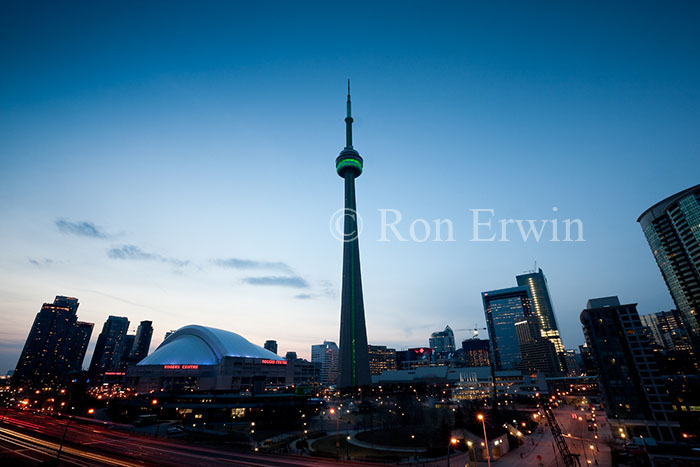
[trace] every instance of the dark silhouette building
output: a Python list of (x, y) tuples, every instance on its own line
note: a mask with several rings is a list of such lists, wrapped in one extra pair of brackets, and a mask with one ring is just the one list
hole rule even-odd
[(409, 369), (426, 366), (431, 366), (433, 358), (432, 348), (428, 347), (420, 347), (418, 348), (410, 348), (406, 350), (396, 351), (396, 361), (397, 369)]
[(130, 351), (130, 360), (137, 362), (141, 360), (147, 356), (150, 346), (153, 333), (152, 321), (141, 321), (137, 329), (133, 344)]
[(489, 351), (489, 340), (485, 339), (480, 339), (476, 337), (462, 341), (462, 349), (464, 350), (465, 360), (465, 365), (469, 367), (473, 367), (490, 366)]
[(699, 358), (700, 354), (700, 229), (700, 185), (696, 185), (669, 197), (650, 207), (637, 219), (646, 237), (655, 259), (678, 310), (693, 346), (693, 358), (696, 368), (700, 368)]
[(278, 344), (276, 340), (267, 340), (264, 344), (263, 348), (277, 354), (278, 348)]
[(56, 296), (54, 303), (45, 303), (37, 314), (24, 346), (12, 379), (14, 385), (24, 385), (34, 388), (64, 386), (70, 376), (82, 371), (82, 365), (94, 324), (77, 321), (78, 298)]
[(448, 324), (444, 330), (431, 333), (429, 340), (429, 345), (433, 350), (433, 355), (444, 355), (455, 351), (456, 349), (454, 334)]
[(677, 441), (679, 434), (678, 422), (672, 421), (674, 417), (668, 396), (648, 338), (636, 309), (636, 304), (621, 304), (616, 296), (588, 300), (586, 309), (580, 315), (588, 350), (595, 364), (604, 407), (609, 420), (627, 432), (627, 436), (641, 436), (663, 441)]
[(352, 124), (350, 92), (348, 83), (346, 126), (346, 145), (336, 160), (336, 172), (344, 179), (345, 189), (345, 208), (343, 214), (344, 221), (342, 291), (341, 299), (340, 352), (340, 368), (339, 387), (344, 388), (371, 384), (364, 306), (361, 280), (357, 214), (355, 190), (355, 179), (362, 174), (363, 160), (352, 144)]
[(564, 348), (553, 309), (546, 278), (541, 268), (538, 271), (516, 276), (517, 285), (528, 287), (531, 298), (531, 308), (536, 318), (540, 333), (542, 337), (548, 340), (554, 345), (558, 360), (559, 371), (566, 372), (566, 358), (564, 352)]
[(100, 384), (105, 372), (119, 369), (119, 365), (123, 350), (129, 325), (129, 320), (125, 317), (109, 316), (104, 325), (102, 331), (99, 335), (89, 368), (89, 378), (92, 385)]
[(123, 339), (122, 350), (119, 357), (115, 362), (115, 367), (119, 369), (119, 371), (123, 372), (127, 371), (128, 367), (130, 363), (134, 363), (130, 356), (132, 347), (133, 348), (136, 336), (135, 334), (126, 334)]

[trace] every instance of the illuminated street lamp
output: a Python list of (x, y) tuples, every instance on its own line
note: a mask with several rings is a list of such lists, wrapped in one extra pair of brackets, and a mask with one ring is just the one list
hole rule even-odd
[(447, 448), (447, 467), (450, 467), (450, 449), (452, 445), (456, 445), (458, 442), (459, 441), (455, 438), (451, 438)]
[[(340, 447), (339, 436), (339, 421), (340, 413), (338, 413), (336, 419), (336, 439), (337, 457), (339, 458), (340, 456), (339, 451)], [(335, 414), (336, 410), (332, 407), (329, 411), (331, 415)]]
[(491, 457), (487, 436), (485, 424), (485, 419), (483, 414), (477, 414), (477, 419), (481, 421), (483, 426), (484, 438), (486, 450), (488, 467), (491, 467), (490, 457)]

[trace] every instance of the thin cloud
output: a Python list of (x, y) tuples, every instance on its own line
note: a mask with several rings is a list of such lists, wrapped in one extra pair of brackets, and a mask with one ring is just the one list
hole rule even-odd
[(260, 261), (237, 258), (225, 258), (221, 259), (216, 259), (211, 261), (218, 266), (225, 268), (241, 270), (268, 270), (289, 273), (293, 272), (291, 267), (283, 262), (274, 262)]
[(315, 296), (311, 294), (299, 294), (293, 297), (296, 299), (303, 300), (310, 300), (315, 298)]
[(298, 276), (263, 276), (261, 277), (247, 277), (243, 279), (243, 282), (250, 285), (261, 286), (276, 286), (305, 289), (309, 287), (308, 281)]
[(176, 258), (167, 257), (157, 254), (143, 251), (138, 247), (134, 245), (122, 245), (124, 246), (108, 249), (107, 253), (111, 259), (122, 260), (147, 261), (155, 261), (172, 264), (172, 265), (180, 267), (187, 266), (190, 262), (187, 260), (183, 260)]
[(318, 283), (321, 289), (322, 295), (328, 298), (334, 298), (338, 297), (338, 292), (332, 282), (327, 280), (323, 280)]
[(108, 234), (98, 226), (93, 223), (84, 221), (78, 222), (72, 222), (62, 218), (55, 219), (55, 224), (59, 231), (67, 234), (95, 238), (109, 238)]
[(27, 258), (28, 262), (33, 265), (39, 267), (46, 266), (51, 264), (55, 261), (49, 258), (41, 258), (37, 259), (33, 258)]

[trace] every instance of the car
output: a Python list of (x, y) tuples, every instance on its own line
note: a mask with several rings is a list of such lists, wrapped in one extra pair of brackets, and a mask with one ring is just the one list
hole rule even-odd
[(183, 426), (181, 425), (174, 425), (167, 428), (167, 433), (172, 435), (181, 434), (185, 431)]

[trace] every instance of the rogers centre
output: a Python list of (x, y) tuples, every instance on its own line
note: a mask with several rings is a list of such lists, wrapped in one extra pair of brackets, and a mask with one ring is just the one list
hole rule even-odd
[(127, 375), (127, 385), (139, 393), (156, 391), (221, 390), (248, 391), (257, 390), (266, 387), (282, 387), (294, 384), (294, 374), (296, 362), (289, 362), (272, 352), (250, 342), (238, 334), (224, 330), (196, 325), (188, 325), (174, 332), (152, 353), (135, 365), (130, 365)]

